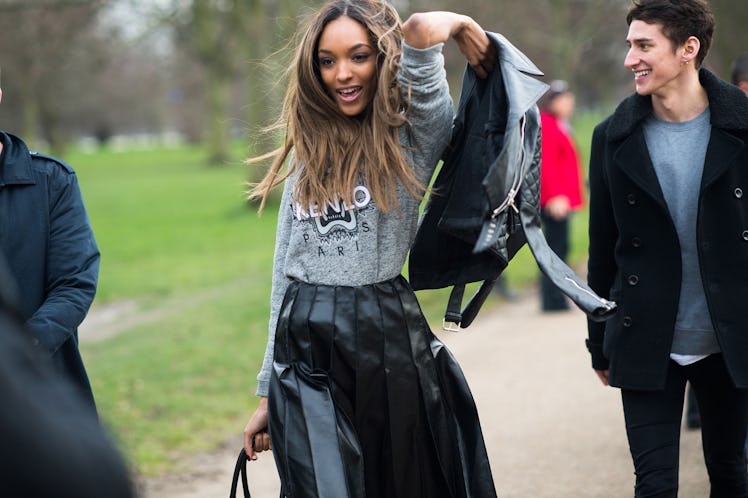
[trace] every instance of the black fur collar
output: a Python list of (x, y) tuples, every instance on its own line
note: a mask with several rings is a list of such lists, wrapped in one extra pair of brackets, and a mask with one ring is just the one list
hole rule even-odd
[[(721, 80), (708, 70), (702, 68), (699, 73), (699, 78), (707, 93), (709, 101), (711, 123), (713, 127), (731, 130), (748, 130), (748, 98), (740, 89)], [(611, 117), (607, 133), (609, 140), (617, 141), (631, 134), (633, 130), (652, 110), (651, 97), (633, 94), (622, 101)]]

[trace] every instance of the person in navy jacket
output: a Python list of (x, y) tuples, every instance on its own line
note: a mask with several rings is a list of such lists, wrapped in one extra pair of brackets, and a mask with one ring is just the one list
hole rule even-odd
[(78, 347), (77, 328), (85, 317), (94, 298), (97, 285), (100, 255), (83, 201), (75, 172), (70, 166), (55, 158), (31, 152), (20, 138), (5, 132), (0, 132), (0, 250), (8, 262), (11, 274), (18, 287), (19, 304), (34, 346), (49, 358), (59, 376), (69, 378), (75, 385), (89, 407), (95, 412), (95, 403), (85, 368)]

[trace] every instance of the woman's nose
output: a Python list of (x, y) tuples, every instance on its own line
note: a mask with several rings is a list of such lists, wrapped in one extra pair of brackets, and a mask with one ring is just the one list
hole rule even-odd
[(351, 73), (350, 68), (347, 63), (343, 62), (338, 64), (337, 69), (336, 78), (340, 81), (345, 81), (351, 78)]

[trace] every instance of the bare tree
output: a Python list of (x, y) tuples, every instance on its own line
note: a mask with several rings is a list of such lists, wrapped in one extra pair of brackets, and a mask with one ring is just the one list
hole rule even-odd
[(163, 11), (163, 18), (171, 23), (178, 46), (186, 49), (194, 58), (203, 72), (205, 80), (205, 94), (207, 110), (205, 121), (205, 135), (211, 164), (223, 164), (229, 157), (231, 126), (230, 114), (231, 91), (239, 74), (240, 61), (244, 60), (242, 43), (247, 34), (245, 30), (251, 21), (250, 16), (256, 11), (256, 5), (262, 0), (192, 0), (188, 2), (172, 2), (167, 11)]
[(4, 84), (8, 100), (15, 101), (18, 115), (24, 117), (20, 127), (26, 137), (33, 143), (47, 143), (51, 149), (59, 152), (70, 139), (65, 118), (74, 104), (72, 96), (94, 69), (96, 60), (86, 43), (97, 14), (102, 5), (101, 1), (53, 0), (37, 0), (26, 2), (2, 1), (0, 8), (5, 14), (0, 17), (0, 44), (3, 48)]
[[(213, 165), (227, 159), (231, 133), (242, 133), (250, 139), (247, 155), (270, 151), (279, 139), (258, 131), (275, 120), (279, 110), (298, 19), (314, 10), (323, 0), (0, 0), (0, 58), (5, 96), (0, 112), (0, 127), (18, 132), (38, 147), (44, 143), (58, 151), (76, 134), (96, 135), (104, 141), (109, 134), (177, 128), (192, 141), (207, 141)], [(546, 79), (559, 78), (570, 80), (582, 107), (610, 107), (630, 91), (630, 79), (624, 69), (627, 1), (615, 0), (432, 0), (391, 0), (404, 18), (414, 11), (440, 9), (460, 11), (472, 16), (488, 30), (502, 32), (546, 73)], [(744, 28), (748, 15), (748, 2), (710, 0), (717, 19), (717, 30), (707, 66), (726, 79), (732, 59), (748, 49), (748, 32)], [(453, 91), (458, 91), (464, 60), (452, 44), (446, 44), (445, 53)], [(116, 6), (126, 13), (126, 17), (111, 19)]]

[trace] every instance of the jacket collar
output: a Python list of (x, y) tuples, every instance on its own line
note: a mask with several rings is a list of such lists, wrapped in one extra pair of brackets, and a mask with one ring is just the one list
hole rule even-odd
[[(740, 89), (721, 80), (708, 70), (702, 68), (699, 72), (699, 79), (707, 93), (710, 109), (711, 125), (716, 128), (732, 130), (748, 130), (748, 100)], [(633, 94), (621, 102), (611, 118), (607, 133), (609, 140), (618, 141), (630, 135), (640, 122), (652, 112), (651, 97)]]
[(538, 99), (546, 92), (549, 86), (535, 77), (542, 77), (543, 73), (537, 67), (526, 55), (519, 50), (501, 34), (488, 32), (488, 36), (498, 47), (498, 60), (501, 67), (501, 73), (508, 98), (509, 107), (507, 119), (509, 123), (517, 123), (525, 113), (533, 107)]
[(0, 186), (12, 184), (34, 184), (35, 182), (31, 173), (31, 162), (29, 150), (23, 141), (19, 138), (11, 134), (0, 131), (0, 139), (3, 143), (2, 164), (0, 164)]

